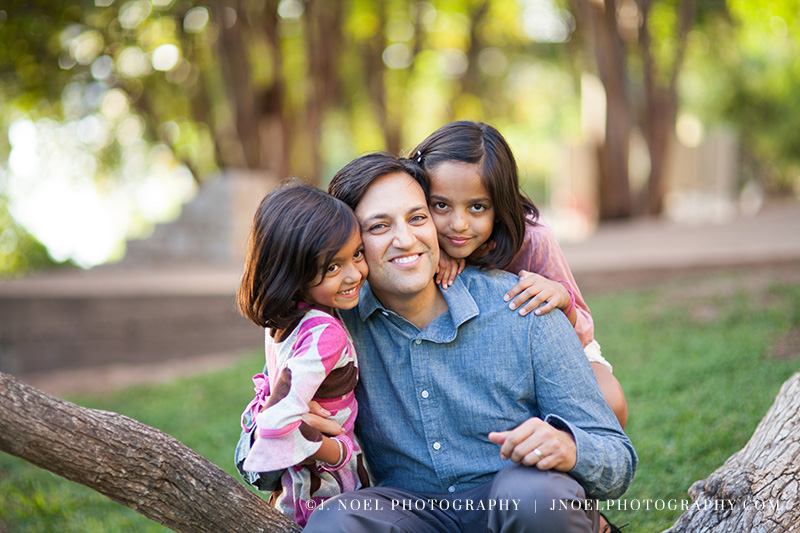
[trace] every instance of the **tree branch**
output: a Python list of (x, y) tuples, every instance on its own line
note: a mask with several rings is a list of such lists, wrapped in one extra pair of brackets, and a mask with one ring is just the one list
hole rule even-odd
[(792, 531), (800, 521), (800, 508), (797, 504), (800, 499), (800, 462), (796, 459), (800, 448), (800, 371), (784, 383), (775, 401), (744, 448), (732, 456), (705, 480), (695, 482), (689, 490), (694, 503), (666, 533), (708, 532), (727, 533), (746, 531)]
[(238, 481), (198, 454), (165, 433), (119, 414), (81, 407), (46, 394), (4, 373), (0, 373), (0, 450), (95, 490), (159, 523), (176, 531), (197, 532), (251, 531), (271, 532), (300, 531), (299, 527)]

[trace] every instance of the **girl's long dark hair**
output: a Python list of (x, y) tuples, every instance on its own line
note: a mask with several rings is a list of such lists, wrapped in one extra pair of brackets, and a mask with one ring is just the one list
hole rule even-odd
[(297, 308), (305, 291), (321, 271), (327, 270), (328, 264), (359, 227), (353, 212), (346, 204), (323, 191), (292, 178), (267, 195), (261, 202), (256, 212), (248, 242), (244, 273), (237, 294), (237, 302), (240, 312), (259, 326), (274, 329), (273, 333), (293, 327), (307, 310)]
[(495, 243), (485, 254), (482, 247), (476, 257), (467, 258), (469, 263), (484, 268), (504, 268), (510, 263), (523, 244), (527, 223), (538, 218), (539, 212), (531, 200), (520, 191), (517, 164), (509, 145), (497, 129), (487, 124), (468, 121), (454, 121), (443, 126), (431, 134), (412, 151), (410, 157), (429, 173), (439, 164), (449, 161), (456, 161), (478, 165), (483, 185), (489, 193), (495, 208), (495, 219), (492, 233), (487, 243)]

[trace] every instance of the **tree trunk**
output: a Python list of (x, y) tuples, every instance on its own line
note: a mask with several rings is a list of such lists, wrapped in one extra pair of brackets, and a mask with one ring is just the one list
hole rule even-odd
[(605, 0), (605, 3), (593, 2), (579, 2), (578, 7), (583, 19), (588, 22), (592, 29), (598, 72), (606, 92), (606, 126), (604, 143), (598, 147), (599, 187), (599, 215), (601, 220), (605, 220), (630, 217), (632, 213), (632, 204), (629, 181), (628, 163), (629, 155), (629, 140), (631, 125), (628, 92), (628, 82), (624, 44), (618, 30), (617, 24), (615, 0)]
[[(212, 3), (220, 31), (219, 40), (219, 58), (236, 136), (236, 142), (229, 140), (226, 146), (239, 148), (238, 153), (231, 153), (226, 149), (222, 149), (223, 163), (230, 167), (254, 169), (261, 168), (261, 143), (259, 127), (259, 119), (261, 115), (260, 102), (253, 89), (252, 72), (249, 60), (249, 50), (247, 46), (250, 29), (241, 0), (227, 0), (226, 2)], [(238, 14), (232, 24), (225, 20), (229, 16), (225, 11), (230, 8)]]
[(279, 513), (264, 500), (206, 459), (163, 432), (116, 413), (84, 408), (46, 394), (4, 373), (0, 373), (0, 450), (95, 490), (159, 523), (176, 531), (197, 532), (252, 531), (273, 532), (300, 531), (300, 527)]
[(706, 480), (696, 481), (688, 491), (694, 503), (666, 533), (703, 532), (712, 531), (716, 533), (761, 532), (766, 533), (800, 531), (800, 460), (800, 371), (783, 385), (775, 401), (744, 448), (732, 456)]
[(677, 81), (684, 62), (689, 32), (693, 25), (695, 14), (694, 0), (681, 0), (676, 30), (676, 50), (666, 84), (660, 83), (652, 48), (652, 37), (649, 26), (650, 11), (652, 6), (652, 0), (636, 0), (640, 15), (639, 38), (639, 47), (643, 69), (645, 104), (643, 122), (651, 163), (650, 175), (646, 187), (642, 192), (639, 205), (642, 212), (650, 216), (660, 215), (663, 209), (667, 165), (671, 150), (679, 101), (677, 86)]

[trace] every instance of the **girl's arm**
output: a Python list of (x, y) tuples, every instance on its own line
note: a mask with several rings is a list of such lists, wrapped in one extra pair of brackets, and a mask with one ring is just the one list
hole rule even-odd
[(298, 333), (293, 355), (274, 383), (273, 389), (265, 407), (256, 417), (257, 427), (253, 430), (258, 436), (243, 464), (245, 471), (269, 471), (317, 460), (333, 465), (345, 455), (339, 442), (322, 434), (319, 430), (305, 421), (309, 405), (323, 381), (332, 370), (343, 365), (346, 359), (345, 352), (348, 342), (342, 325), (332, 316), (310, 318), (298, 327), (304, 329)]
[[(552, 230), (546, 223), (539, 219), (536, 225), (526, 227), (526, 234), (522, 247), (512, 261), (513, 262), (504, 269), (516, 275), (522, 270), (538, 274), (552, 282), (563, 281), (563, 290), (571, 291), (575, 301), (574, 309), (568, 316), (582, 344), (586, 346), (594, 340), (593, 323), (590, 311), (573, 276), (562, 250)], [(514, 299), (525, 289), (525, 282), (520, 282), (507, 293), (507, 301)], [(565, 312), (569, 310), (570, 304), (563, 308), (565, 297), (561, 291), (560, 307)], [(517, 299), (515, 309), (520, 309), (528, 298), (522, 297), (521, 301)], [(557, 286), (553, 291), (560, 291)]]

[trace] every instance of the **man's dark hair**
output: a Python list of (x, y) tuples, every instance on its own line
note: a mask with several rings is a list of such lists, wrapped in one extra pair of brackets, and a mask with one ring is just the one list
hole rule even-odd
[(331, 195), (346, 203), (350, 208), (354, 210), (370, 185), (379, 178), (394, 173), (405, 173), (412, 177), (422, 188), (427, 200), (429, 192), (429, 183), (428, 176), (420, 166), (406, 158), (397, 157), (386, 152), (373, 152), (356, 158), (336, 173), (329, 184), (328, 191)]

